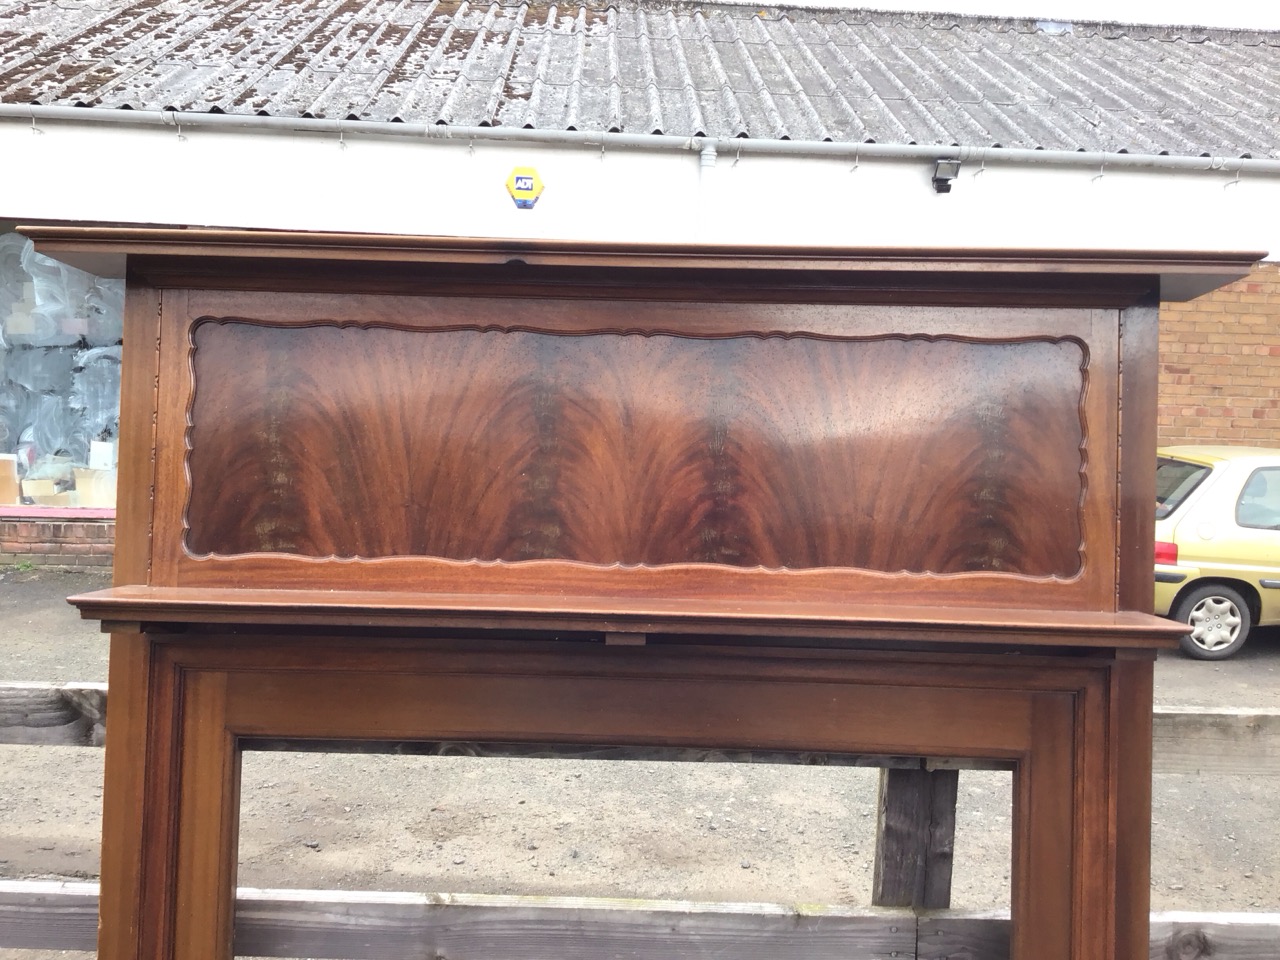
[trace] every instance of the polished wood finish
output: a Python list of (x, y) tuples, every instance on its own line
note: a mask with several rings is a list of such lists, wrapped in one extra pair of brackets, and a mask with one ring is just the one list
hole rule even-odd
[(1145, 572), (1154, 566), (1154, 516), (1146, 511), (1146, 503), (1154, 502), (1156, 461), (1150, 453), (1157, 444), (1156, 411), (1157, 407), (1156, 380), (1148, 372), (1158, 364), (1158, 303), (1148, 302), (1121, 311), (1120, 441), (1121, 457), (1118, 480), (1121, 500), (1117, 573), (1118, 609), (1152, 612), (1154, 599), (1151, 580)]
[[(460, 280), (467, 294), (505, 284), (528, 295), (550, 282), (583, 287), (607, 296), (619, 290), (619, 281), (648, 283), (661, 290), (685, 286), (690, 293), (714, 280), (733, 291), (749, 275), (751, 291), (787, 288), (821, 299), (828, 291), (857, 288), (861, 302), (1015, 303), (1020, 305), (1053, 303), (1128, 306), (1157, 289), (1165, 300), (1188, 300), (1246, 275), (1266, 251), (1225, 252), (1025, 250), (786, 248), (741, 246), (616, 244), (594, 242), (266, 231), (25, 226), (18, 229), (38, 242), (42, 251), (103, 276), (124, 276), (127, 256), (130, 272), (146, 285), (248, 289), (336, 290), (346, 293), (421, 288), (425, 280), (447, 285)], [(342, 264), (340, 276), (328, 266)]]
[(743, 599), (714, 607), (701, 599), (467, 594), (441, 594), (382, 591), (301, 590), (131, 586), (105, 589), (71, 597), (85, 617), (111, 622), (171, 624), (214, 623), (252, 623), (318, 627), (361, 626), (415, 630), (468, 628), (472, 629), (573, 632), (585, 639), (607, 642), (609, 632), (646, 636), (647, 643), (687, 636), (845, 641), (869, 640), (911, 643), (1099, 647), (1169, 647), (1180, 633), (1177, 624), (1134, 613), (873, 604), (853, 602), (810, 603)]
[(237, 739), (226, 727), (229, 676), (219, 671), (184, 671), (182, 717), (176, 746), (180, 761), (176, 861), (172, 868), (175, 883), (173, 941), (174, 956), (186, 960), (220, 957), (226, 960), (232, 937), (238, 849), (240, 766)]
[[(522, 744), (464, 741), (371, 741), (265, 738), (244, 742), (244, 749), (257, 750), (520, 758), (524, 757), (685, 762), (789, 763), (828, 766), (855, 766), (915, 770), (1012, 769), (1006, 762), (934, 757), (926, 759), (869, 754), (739, 751), (651, 746), (584, 747), (571, 744)], [(1280, 709), (1171, 707), (1157, 706), (1152, 717), (1153, 773), (1213, 776), (1280, 777)], [(106, 683), (58, 684), (11, 682), (0, 684), (0, 744), (102, 747), (107, 705)], [(1138, 703), (1142, 698), (1142, 690), (1124, 696)], [(1142, 723), (1130, 725), (1142, 737)]]
[(155, 420), (129, 433), (131, 475), (150, 478), (154, 498), (134, 497), (126, 570), (111, 590), (76, 599), (85, 614), (115, 622), (112, 686), (124, 688), (126, 722), (108, 733), (109, 850), (104, 856), (103, 960), (230, 960), (239, 750), (255, 741), (413, 740), (920, 756), (1011, 765), (1015, 781), (1010, 951), (1015, 960), (1127, 960), (1145, 951), (1152, 657), (1177, 631), (1148, 614), (1152, 428), (1154, 299), (1162, 289), (1199, 289), (1246, 273), (1254, 255), (631, 248), (590, 244), (192, 231), (43, 230), (41, 250), (104, 262), (126, 254), (137, 328), (157, 303), (159, 320), (134, 367), (158, 370), (153, 397), (134, 376), (129, 417)]
[(107, 878), (101, 894), (101, 915), (109, 920), (101, 924), (98, 946), (99, 957), (138, 958), (145, 956), (143, 944), (154, 939), (154, 925), (162, 916), (149, 911), (155, 906), (157, 875), (148, 868), (147, 845), (163, 846), (168, 839), (167, 830), (155, 837), (157, 806), (163, 807), (171, 793), (148, 797), (148, 790), (160, 786), (171, 792), (172, 785), (160, 782), (167, 772), (167, 766), (153, 767), (154, 744), (160, 731), (153, 723), (153, 644), (141, 633), (118, 630), (112, 634), (109, 667), (112, 719), (106, 741), (102, 818), (103, 828), (100, 875)]
[(1115, 940), (1136, 945), (1148, 936), (1150, 904), (1151, 809), (1153, 760), (1153, 714), (1145, 706), (1154, 699), (1154, 677), (1150, 662), (1132, 658), (1126, 653), (1121, 656), (1112, 674), (1110, 696), (1114, 712), (1109, 732), (1110, 778), (1114, 785), (1114, 816), (1106, 842), (1113, 851), (1116, 878), (1115, 895)]
[(715, 606), (747, 596), (792, 601), (877, 600), (1114, 611), (1115, 445), (1092, 441), (1117, 429), (1115, 310), (733, 304), (717, 302), (310, 295), (166, 289), (163, 301), (162, 368), (157, 434), (155, 523), (186, 534), (155, 543), (154, 585), (347, 589), (353, 582), (387, 591), (513, 595), (540, 594), (700, 598)]
[[(194, 556), (272, 553), (339, 559), (421, 556), (466, 562), (575, 561), (600, 567), (690, 564), (793, 570), (836, 567), (925, 574), (988, 572), (1071, 579), (1082, 570), (1084, 347), (1077, 341), (971, 343), (955, 339), (692, 338), (614, 333), (571, 336), (485, 328), (424, 332), (328, 325), (285, 328), (241, 321), (200, 321), (192, 329), (194, 382), (186, 468), (191, 478), (185, 547)], [(501, 312), (507, 324), (520, 323), (519, 306)]]
[(149, 287), (127, 287), (124, 321), (124, 337), (130, 348), (122, 354), (120, 422), (121, 435), (118, 462), (117, 520), (113, 559), (113, 581), (115, 585), (150, 583), (151, 552), (150, 548), (155, 490), (155, 458), (160, 346), (161, 292)]
[[(163, 937), (139, 956), (222, 957), (219, 938), (198, 932), (229, 929), (234, 873), (235, 764), (228, 762), (239, 741), (261, 738), (509, 740), (590, 744), (630, 743), (760, 750), (810, 750), (982, 757), (1013, 762), (1019, 807), (1014, 842), (1019, 858), (1013, 881), (1014, 955), (1079, 960), (1108, 956), (1111, 902), (1096, 880), (1111, 870), (1108, 847), (1091, 841), (1092, 824), (1111, 834), (1119, 804), (1108, 786), (1107, 754), (1076, 749), (1116, 706), (1109, 696), (1116, 660), (1101, 654), (1066, 664), (1056, 657), (956, 654), (923, 660), (914, 654), (782, 649), (748, 651), (733, 647), (612, 647), (544, 641), (394, 640), (336, 635), (286, 638), (274, 633), (221, 634), (193, 628), (197, 634), (153, 635), (162, 690), (154, 691), (172, 722), (152, 731), (154, 768), (142, 823), (173, 823), (177, 837), (159, 846), (151, 833), (124, 838), (145, 849), (164, 845), (171, 853), (145, 865), (140, 910), (179, 945), (169, 954)], [(183, 775), (164, 776), (164, 765), (177, 763)]]

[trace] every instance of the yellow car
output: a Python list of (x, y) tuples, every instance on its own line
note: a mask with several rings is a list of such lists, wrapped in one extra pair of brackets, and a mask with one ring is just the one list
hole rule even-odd
[(1280, 449), (1222, 446), (1168, 446), (1157, 450), (1155, 550), (1155, 612), (1186, 623), (1191, 631), (1181, 639), (1182, 651), (1196, 659), (1217, 660), (1231, 656), (1243, 646), (1253, 626), (1280, 623)]

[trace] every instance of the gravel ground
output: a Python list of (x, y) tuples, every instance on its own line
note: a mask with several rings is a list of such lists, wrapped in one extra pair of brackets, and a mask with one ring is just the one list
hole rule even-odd
[[(877, 772), (863, 769), (747, 765), (250, 753), (243, 764), (240, 883), (250, 886), (681, 898), (727, 901), (869, 903)], [(1156, 775), (1153, 823), (1153, 908), (1159, 910), (1280, 911), (1280, 841), (1275, 818), (1274, 778)], [(94, 878), (98, 868), (102, 753), (93, 749), (0, 747), (0, 877)], [(97, 575), (8, 570), (0, 580), (0, 679), (68, 682), (106, 679), (106, 643), (94, 624), (79, 622), (64, 596), (107, 584)], [(961, 773), (953, 906), (968, 908), (1007, 907), (1011, 778), (1007, 773)], [(1173, 705), (1274, 707), (1280, 698), (1280, 631), (1264, 631), (1235, 659), (1214, 665), (1163, 654), (1157, 666), (1156, 702)], [(0, 960), (40, 960), (37, 953), (0, 951)]]

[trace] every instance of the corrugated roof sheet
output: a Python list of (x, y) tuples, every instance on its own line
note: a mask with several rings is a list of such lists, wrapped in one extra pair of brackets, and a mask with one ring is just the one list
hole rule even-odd
[(943, 144), (1186, 155), (1280, 157), (1280, 33), (1097, 24), (1091, 25), (846, 10), (675, 4), (622, 0), (608, 7), (411, 0), (0, 0), (0, 101), (11, 103), (325, 117), (454, 125), (852, 142)]

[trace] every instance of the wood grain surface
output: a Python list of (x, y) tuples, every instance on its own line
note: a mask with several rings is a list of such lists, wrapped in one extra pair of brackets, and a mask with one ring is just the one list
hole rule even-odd
[(187, 549), (195, 555), (273, 553), (335, 558), (424, 556), (463, 561), (571, 560), (600, 566), (698, 563), (765, 569), (855, 568), (922, 573), (996, 572), (1069, 578), (1081, 570), (1084, 348), (1074, 339), (976, 343), (952, 338), (679, 337), (606, 334), (577, 336), (479, 330), (416, 331), (323, 324), (301, 328), (226, 320), (198, 323), (193, 332), (195, 390), (189, 431)]
[[(232, 954), (238, 765), (241, 740), (434, 741), (976, 758), (1015, 768), (1010, 927), (982, 940), (1020, 960), (1129, 960), (1146, 950), (1152, 651), (1175, 627), (1146, 615), (1151, 507), (1143, 439), (1151, 436), (1153, 313), (1141, 304), (1167, 281), (1185, 280), (1183, 295), (1248, 269), (1242, 256), (1077, 255), (1064, 252), (780, 251), (208, 232), (66, 232), (40, 234), (59, 254), (128, 255), (128, 274), (161, 292), (133, 294), (130, 330), (145, 333), (128, 382), (128, 473), (151, 482), (129, 505), (128, 557), (114, 589), (76, 602), (112, 621), (112, 723), (107, 740), (100, 956), (105, 960), (224, 960)], [(694, 932), (743, 956), (821, 955), (803, 924), (787, 917), (784, 934)], [(483, 957), (565, 925), (508, 911), (475, 928)], [(593, 957), (655, 944), (654, 924), (601, 916)], [(948, 921), (915, 943), (921, 956), (967, 952)]]
[(840, 602), (811, 602), (801, 596), (789, 602), (765, 597), (724, 601), (694, 597), (584, 596), (547, 590), (529, 594), (445, 593), (375, 590), (125, 586), (68, 597), (85, 618), (124, 623), (265, 626), (304, 626), (317, 631), (343, 627), (407, 629), (439, 636), (466, 630), (492, 630), (533, 640), (551, 635), (591, 642), (605, 641), (609, 633), (645, 634), (649, 642), (665, 644), (732, 637), (745, 644), (793, 639), (854, 642), (905, 641), (917, 647), (960, 642), (996, 648), (1008, 645), (1147, 648), (1174, 647), (1180, 627), (1177, 623), (1148, 614), (1088, 611), (866, 602), (856, 593)]
[[(1190, 775), (1280, 777), (1280, 709), (1197, 708), (1156, 706), (1154, 716), (1154, 773)], [(310, 741), (272, 740), (253, 743), (252, 749), (271, 750), (520, 757), (528, 756), (588, 759), (631, 759), (704, 762), (722, 760), (728, 762), (790, 762), (836, 766), (872, 766), (920, 769), (920, 759), (806, 753), (784, 755), (647, 747), (582, 748), (574, 745), (520, 745), (447, 741), (408, 742)], [(106, 685), (101, 683), (57, 684), (0, 682), (0, 744), (28, 744), (101, 747), (101, 731), (106, 719)], [(988, 768), (992, 764), (960, 763), (960, 768)], [(947, 769), (954, 769), (957, 761), (947, 761)]]
[(923, 765), (915, 769), (907, 767), (885, 767), (881, 769), (878, 797), (878, 816), (873, 874), (872, 904), (884, 907), (909, 907), (931, 910), (950, 907), (953, 866), (958, 769), (926, 770)]
[(113, 562), (113, 582), (118, 585), (150, 582), (151, 544), (155, 498), (155, 459), (160, 346), (161, 291), (130, 283), (127, 289), (124, 319), (124, 335), (131, 347), (122, 354), (122, 377), (119, 420), (121, 435), (118, 466), (117, 518)]
[[(495, 943), (504, 940), (524, 959), (529, 943), (538, 943), (561, 960), (587, 960), (606, 955), (642, 959), (671, 957), (679, 947), (714, 948), (745, 958), (848, 958), (855, 947), (870, 957), (875, 946), (905, 960), (1008, 960), (1010, 923), (1007, 912), (936, 911), (917, 915), (911, 911), (880, 909), (866, 912), (814, 905), (713, 903), (419, 893), (238, 889), (236, 907), (236, 947), (255, 956), (337, 956), (362, 960), (398, 960), (446, 937), (451, 957), (494, 956)], [(33, 880), (0, 880), (0, 948), (93, 951), (98, 917), (98, 883)], [(1151, 914), (1149, 957), (1155, 960), (1207, 957), (1223, 960), (1272, 960), (1280, 925), (1278, 914)]]
[(1246, 275), (1264, 251), (1118, 251), (1066, 249), (1009, 249), (806, 247), (679, 245), (249, 230), (21, 225), (18, 230), (36, 241), (37, 250), (102, 276), (122, 276), (126, 254), (131, 277), (156, 285), (309, 291), (327, 289), (351, 293), (400, 287), (411, 293), (452, 283), (492, 288), (505, 282), (521, 293), (552, 282), (581, 284), (587, 278), (597, 290), (623, 278), (664, 290), (683, 284), (696, 295), (716, 278), (728, 284), (727, 299), (739, 297), (748, 283), (754, 292), (780, 281), (820, 298), (834, 288), (845, 297), (857, 289), (859, 302), (919, 302), (933, 295), (937, 302), (1008, 302), (1026, 306), (1053, 301), (1120, 308), (1160, 289), (1171, 300), (1187, 300)]
[(1083, 825), (1113, 823), (1115, 798), (1107, 788), (1107, 751), (1095, 748), (1116, 705), (1106, 702), (1111, 657), (887, 654), (779, 649), (749, 653), (731, 648), (690, 649), (557, 643), (534, 648), (512, 641), (440, 641), (238, 633), (227, 634), (143, 634), (155, 644), (155, 690), (146, 743), (136, 750), (157, 773), (143, 784), (144, 811), (110, 840), (117, 853), (143, 851), (134, 875), (117, 867), (109, 883), (138, 890), (138, 917), (154, 918), (140, 928), (141, 948), (116, 944), (104, 959), (154, 957), (212, 960), (228, 956), (234, 877), (235, 743), (243, 738), (503, 740), (528, 743), (628, 744), (725, 749), (805, 750), (993, 758), (1017, 765), (1012, 889), (1014, 957), (1042, 960), (1127, 960), (1135, 951), (1106, 949), (1110, 859)]

